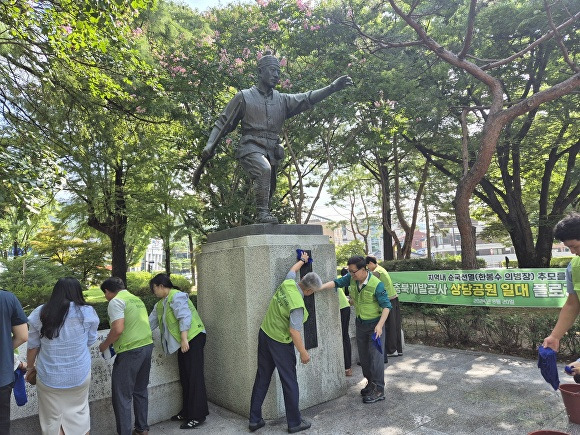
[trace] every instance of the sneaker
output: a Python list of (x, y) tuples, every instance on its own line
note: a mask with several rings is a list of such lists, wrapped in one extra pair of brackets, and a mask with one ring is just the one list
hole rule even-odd
[(374, 403), (383, 400), (385, 400), (384, 392), (379, 390), (375, 388), (374, 390), (367, 395), (363, 397), (363, 403), (367, 404), (370, 403)]
[(265, 426), (265, 423), (264, 419), (260, 419), (260, 421), (256, 423), (249, 423), (249, 428), (250, 432), (253, 432)]
[(373, 391), (375, 386), (372, 382), (368, 382), (366, 387), (362, 388), (360, 392), (362, 396), (366, 396), (372, 392)]
[(399, 351), (395, 351), (392, 353), (387, 354), (388, 357), (396, 357), (400, 355), (398, 352)]
[(288, 433), (294, 433), (302, 431), (310, 428), (311, 427), (311, 423), (304, 420), (301, 420), (301, 424), (297, 426), (295, 426), (291, 428), (289, 426), (288, 431)]

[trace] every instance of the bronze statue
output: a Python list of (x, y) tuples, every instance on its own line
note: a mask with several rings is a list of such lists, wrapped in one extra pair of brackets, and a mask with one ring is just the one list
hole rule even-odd
[[(267, 52), (258, 61), (258, 83), (249, 89), (245, 89), (237, 93), (227, 105), (216, 121), (206, 146), (202, 153), (202, 165), (215, 154), (215, 149), (221, 139), (235, 128), (241, 121), (242, 135), (235, 154), (241, 165), (253, 180), (257, 210), (256, 223), (265, 223), (275, 224), (279, 221), (270, 212), (270, 201), (275, 191), (277, 167), (284, 157), (284, 151), (279, 136), (285, 120), (306, 110), (330, 95), (352, 84), (351, 78), (347, 76), (339, 77), (330, 85), (323, 88), (302, 93), (294, 94), (281, 93), (273, 89), (279, 83), (280, 73), (280, 62), (275, 56)], [(199, 177), (200, 167), (195, 175)]]

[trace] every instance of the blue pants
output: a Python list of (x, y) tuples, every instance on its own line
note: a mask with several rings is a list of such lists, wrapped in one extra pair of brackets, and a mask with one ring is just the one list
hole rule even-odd
[(131, 418), (131, 404), (133, 404), (135, 419), (135, 429), (140, 431), (149, 430), (147, 422), (148, 414), (148, 387), (153, 344), (145, 346), (123, 352), (117, 354), (113, 367), (112, 376), (112, 399), (118, 435), (131, 435), (132, 431)]
[(294, 427), (301, 424), (301, 414), (299, 408), (299, 390), (296, 371), (296, 357), (293, 343), (281, 343), (272, 339), (266, 335), (264, 331), (260, 329), (258, 340), (258, 364), (256, 376), (251, 397), (250, 414), (250, 423), (258, 423), (262, 418), (262, 405), (268, 390), (272, 375), (275, 368), (277, 369), (282, 385), (288, 427)]

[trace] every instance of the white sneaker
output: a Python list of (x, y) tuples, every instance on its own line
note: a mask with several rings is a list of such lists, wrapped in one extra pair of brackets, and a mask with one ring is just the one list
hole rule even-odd
[(388, 357), (395, 357), (399, 356), (398, 352), (396, 351), (393, 353), (387, 354)]

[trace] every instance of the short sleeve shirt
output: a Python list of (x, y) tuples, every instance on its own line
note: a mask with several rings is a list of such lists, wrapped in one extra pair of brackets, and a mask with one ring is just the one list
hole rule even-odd
[(6, 386), (14, 381), (14, 354), (12, 346), (12, 327), (27, 323), (28, 319), (24, 312), (20, 303), (14, 294), (6, 291), (0, 291), (0, 387)]

